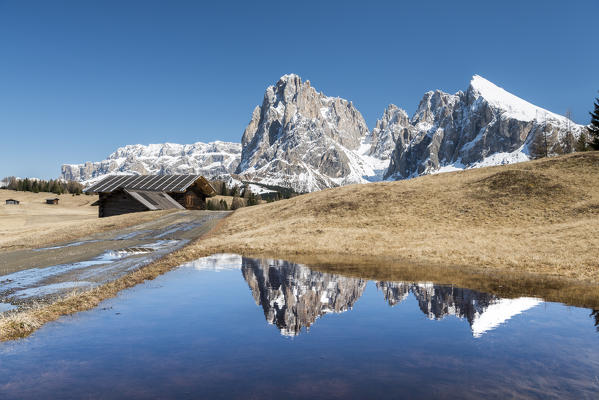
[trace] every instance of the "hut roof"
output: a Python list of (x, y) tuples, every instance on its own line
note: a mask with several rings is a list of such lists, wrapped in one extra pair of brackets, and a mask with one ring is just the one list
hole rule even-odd
[(184, 207), (182, 206), (170, 196), (163, 192), (142, 191), (136, 190), (132, 190), (124, 189), (124, 191), (136, 200), (141, 203), (145, 206), (150, 210), (184, 209)]
[(99, 192), (108, 193), (118, 189), (136, 190), (151, 192), (166, 192), (171, 193), (176, 192), (183, 193), (192, 185), (197, 182), (200, 189), (208, 195), (216, 193), (209, 182), (202, 175), (113, 175), (105, 178), (99, 182), (86, 189), (85, 192)]

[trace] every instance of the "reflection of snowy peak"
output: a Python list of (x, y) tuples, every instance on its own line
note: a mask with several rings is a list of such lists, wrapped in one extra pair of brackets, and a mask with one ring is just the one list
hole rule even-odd
[(190, 145), (183, 145), (171, 143), (143, 145), (129, 145), (119, 148), (104, 161), (96, 162), (87, 162), (83, 164), (66, 164), (62, 166), (62, 178), (89, 183), (99, 179), (108, 174), (199, 174), (211, 178), (231, 173), (237, 168), (242, 147), (236, 143), (232, 143), (216, 141), (209, 143), (198, 142)]
[(388, 163), (384, 161), (376, 151), (371, 151), (371, 140), (370, 133), (362, 116), (351, 102), (340, 98), (328, 97), (314, 89), (308, 81), (303, 82), (299, 76), (293, 74), (283, 76), (276, 84), (267, 88), (261, 106), (256, 107), (242, 138), (243, 151), (237, 172), (252, 181), (289, 187), (301, 192), (318, 190), (324, 188), (379, 179)]
[(259, 260), (243, 258), (242, 273), (250, 288), (256, 304), (261, 305), (268, 323), (276, 325), (282, 334), (288, 336), (294, 336), (300, 333), (302, 328), (309, 329), (316, 319), (327, 313), (339, 313), (350, 309), (362, 294), (366, 286), (366, 280), (346, 277), (313, 271), (304, 266), (283, 261), (269, 260)]
[(478, 338), (484, 333), (495, 328), (504, 322), (517, 315), (541, 303), (539, 299), (523, 297), (524, 298), (510, 299), (500, 299), (493, 303), (486, 309), (484, 313), (476, 315), (471, 325), (473, 336)]
[(453, 316), (466, 319), (469, 323), (474, 337), (478, 338), (484, 333), (495, 328), (511, 318), (541, 303), (539, 299), (530, 298), (502, 299), (497, 296), (472, 290), (429, 283), (381, 282), (377, 282), (377, 288), (383, 292), (386, 301), (393, 306), (405, 300), (410, 292), (415, 296), (421, 310), (430, 319), (441, 319), (447, 316)]

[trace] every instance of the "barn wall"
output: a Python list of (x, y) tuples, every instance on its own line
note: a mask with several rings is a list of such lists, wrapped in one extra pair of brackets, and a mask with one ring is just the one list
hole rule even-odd
[(206, 196), (202, 193), (190, 188), (184, 193), (168, 193), (171, 197), (185, 208), (192, 210), (206, 210)]
[(136, 212), (147, 211), (148, 208), (122, 191), (117, 191), (110, 193), (100, 193), (99, 217), (106, 217)]

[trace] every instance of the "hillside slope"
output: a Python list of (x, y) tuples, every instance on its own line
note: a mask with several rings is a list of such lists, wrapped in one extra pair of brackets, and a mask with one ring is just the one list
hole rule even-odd
[(412, 261), (433, 265), (445, 265), (533, 272), (579, 279), (599, 284), (599, 263), (596, 252), (599, 247), (599, 152), (588, 152), (523, 163), (426, 176), (409, 180), (347, 186), (299, 196), (288, 200), (237, 210), (212, 236), (194, 244), (188, 251), (207, 252), (230, 252), (286, 258), (309, 256), (337, 257), (343, 260), (353, 257), (367, 257), (389, 261)]

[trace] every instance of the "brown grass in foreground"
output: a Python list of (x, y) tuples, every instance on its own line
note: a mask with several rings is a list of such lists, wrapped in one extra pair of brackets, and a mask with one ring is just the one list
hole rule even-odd
[(290, 259), (306, 256), (327, 259), (338, 257), (370, 257), (402, 264), (414, 262), (427, 265), (450, 266), (516, 273), (536, 273), (599, 284), (599, 259), (595, 251), (599, 246), (599, 152), (587, 152), (517, 164), (427, 176), (409, 180), (346, 186), (300, 196), (287, 200), (237, 210), (211, 238), (194, 244), (186, 250), (204, 253), (227, 252)]

